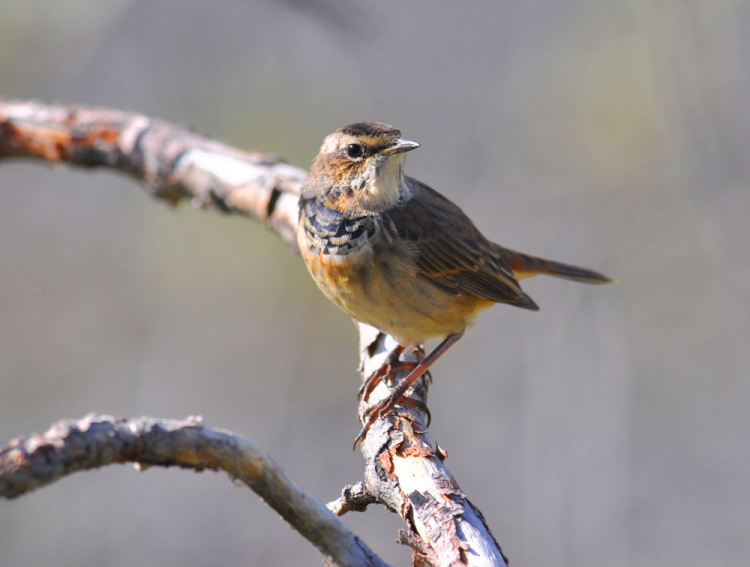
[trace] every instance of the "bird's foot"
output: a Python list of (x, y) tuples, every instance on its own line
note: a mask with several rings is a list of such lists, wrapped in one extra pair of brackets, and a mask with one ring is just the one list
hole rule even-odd
[(430, 426), (431, 420), (431, 415), (430, 411), (424, 402), (407, 397), (397, 391), (390, 396), (368, 410), (365, 415), (364, 424), (358, 435), (355, 439), (353, 449), (356, 449), (359, 443), (363, 441), (372, 426), (377, 420), (390, 412), (398, 403), (409, 405), (426, 414), (427, 418), (426, 428)]
[(383, 364), (366, 378), (358, 392), (358, 396), (362, 401), (366, 402), (374, 389), (380, 383), (383, 378), (390, 380), (394, 371), (399, 370), (413, 370), (418, 366), (416, 362), (400, 360), (400, 356), (404, 352), (405, 347), (401, 345), (397, 345), (389, 354)]
[[(364, 439), (370, 428), (378, 418), (391, 411), (413, 385), (447, 349), (461, 338), (463, 331), (448, 336), (426, 357), (398, 384), (389, 397), (375, 405), (363, 416), (364, 426), (355, 440), (354, 446), (355, 450), (358, 443)], [(391, 353), (384, 365), (385, 371), (381, 368), (365, 381), (362, 392), (364, 402), (374, 386), (369, 387), (369, 382), (373, 379), (380, 381), (384, 375), (388, 373), (388, 364), (403, 363), (398, 359), (404, 347), (400, 346)], [(408, 401), (412, 405), (417, 405)]]
[(359, 442), (363, 441), (372, 425), (380, 418), (392, 411), (396, 405), (400, 403), (412, 406), (427, 414), (427, 427), (431, 421), (431, 414), (425, 403), (410, 397), (406, 397), (406, 393), (418, 378), (426, 372), (423, 364), (417, 364), (408, 376), (402, 380), (389, 396), (366, 410), (363, 419), (363, 427), (358, 435), (355, 439), (353, 449), (356, 449)]

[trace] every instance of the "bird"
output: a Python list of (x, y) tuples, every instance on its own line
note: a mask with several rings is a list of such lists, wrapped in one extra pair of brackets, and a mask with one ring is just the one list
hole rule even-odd
[(371, 409), (354, 447), (362, 439), (376, 419), (392, 409), (414, 383), (443, 354), (460, 339), (482, 311), (500, 302), (535, 312), (540, 308), (522, 289), (518, 281), (539, 273), (591, 284), (613, 283), (612, 279), (596, 271), (525, 254), (504, 247), (487, 239), (457, 205), (424, 183), (404, 174), (404, 155), (421, 145), (403, 137), (399, 129), (380, 122), (359, 122), (342, 127), (325, 138), (300, 192), (297, 237), (299, 250), (311, 277), (326, 297), (352, 317), (394, 337), (399, 345), (380, 369), (368, 377), (359, 393), (366, 399), (376, 383), (393, 368), (404, 348), (416, 348), (432, 337), (444, 340), (418, 364), (412, 363), (409, 373), (388, 397)]

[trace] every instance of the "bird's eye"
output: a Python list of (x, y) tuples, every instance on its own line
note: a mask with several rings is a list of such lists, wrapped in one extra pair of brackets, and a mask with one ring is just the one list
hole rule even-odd
[(362, 157), (363, 153), (364, 153), (363, 148), (361, 145), (354, 143), (349, 143), (346, 148), (346, 153), (349, 158), (357, 158)]

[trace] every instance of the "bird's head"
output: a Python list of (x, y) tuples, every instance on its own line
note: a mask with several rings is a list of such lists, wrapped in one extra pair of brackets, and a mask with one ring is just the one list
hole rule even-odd
[(326, 137), (310, 170), (309, 177), (302, 190), (303, 198), (322, 198), (328, 207), (343, 211), (361, 210), (377, 212), (392, 206), (401, 199), (408, 190), (403, 175), (403, 153), (417, 148), (421, 144), (402, 138), (399, 130), (386, 124), (371, 122), (360, 122), (343, 127)]

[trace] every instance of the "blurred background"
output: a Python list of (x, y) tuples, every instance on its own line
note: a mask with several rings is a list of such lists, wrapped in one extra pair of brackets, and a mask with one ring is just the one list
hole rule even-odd
[[(377, 120), (394, 124), (423, 147), (408, 156), (407, 171), (458, 202), (488, 237), (510, 247), (599, 269), (621, 281), (619, 286), (589, 287), (546, 278), (527, 280), (525, 288), (543, 308), (538, 315), (501, 305), (482, 314), (476, 326), (434, 369), (431, 437), (449, 452), (448, 467), (483, 512), (514, 566), (737, 566), (750, 557), (750, 312), (750, 101), (750, 9), (746, 3), (627, 0), (601, 3), (578, 0), (502, 3), (282, 1), (0, 0), (0, 96), (120, 108), (186, 124), (236, 146), (281, 154), (306, 169), (326, 134), (352, 121)], [(297, 256), (259, 224), (180, 207), (175, 212), (145, 196), (134, 181), (105, 171), (87, 172), (35, 163), (0, 164), (0, 442), (46, 429), (51, 422), (96, 411), (121, 416), (204, 417), (207, 424), (249, 436), (267, 449), (297, 481), (326, 502), (362, 476), (362, 460), (350, 447), (356, 434), (357, 338), (352, 323), (318, 292)], [(16, 501), (0, 501), (0, 563), (7, 567), (47, 565), (162, 566), (320, 565), (319, 555), (258, 499), (220, 475), (121, 466), (74, 476)], [(401, 522), (381, 508), (344, 518), (389, 563), (407, 565), (411, 553), (393, 542)]]

